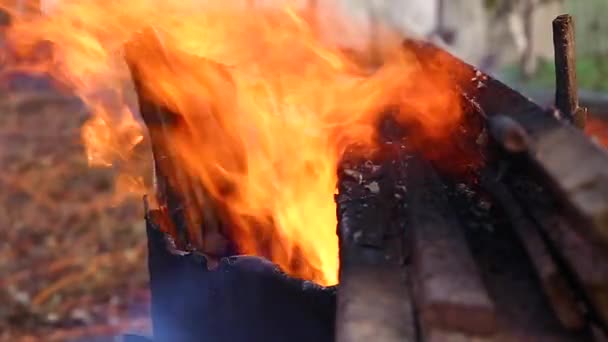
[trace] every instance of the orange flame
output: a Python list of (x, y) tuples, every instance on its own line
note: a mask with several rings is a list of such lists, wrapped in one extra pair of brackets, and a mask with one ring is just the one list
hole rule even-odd
[[(265, 230), (253, 222), (271, 222), (280, 232), (270, 244), (270, 258), (290, 274), (326, 284), (337, 284), (338, 252), (334, 195), (337, 180), (336, 168), (344, 148), (352, 142), (373, 144), (376, 120), (387, 107), (396, 108), (397, 119), (403, 123), (415, 123), (420, 137), (431, 147), (442, 142), (461, 119), (460, 99), (448, 74), (426, 66), (438, 61), (421, 61), (399, 44), (386, 43), (381, 50), (382, 66), (374, 67), (357, 62), (338, 45), (310, 26), (307, 14), (298, 13), (288, 2), (277, 2), (276, 6), (247, 11), (239, 1), (99, 0), (61, 0), (49, 15), (21, 15), (8, 31), (9, 43), (19, 56), (31, 55), (39, 42), (53, 42), (52, 59), (11, 66), (46, 72), (72, 89), (90, 108), (92, 116), (82, 129), (82, 135), (91, 164), (108, 165), (119, 159), (124, 159), (142, 138), (142, 127), (136, 118), (133, 90), (129, 72), (124, 62), (123, 46), (144, 30), (152, 28), (160, 40), (168, 65), (161, 65), (145, 39), (138, 41), (138, 48), (129, 51), (129, 59), (137, 64), (145, 90), (154, 100), (181, 116), (185, 125), (172, 134), (172, 147), (183, 170), (197, 179), (241, 221), (243, 233), (236, 237), (245, 252), (260, 254), (261, 242), (269, 238)], [(237, 191), (226, 197), (218, 187), (218, 176), (236, 185)], [(333, 32), (350, 27), (335, 13), (327, 21), (341, 24), (331, 28)]]
[(607, 148), (608, 148), (608, 121), (597, 118), (593, 116), (589, 116), (585, 130), (587, 134), (598, 141), (598, 143)]

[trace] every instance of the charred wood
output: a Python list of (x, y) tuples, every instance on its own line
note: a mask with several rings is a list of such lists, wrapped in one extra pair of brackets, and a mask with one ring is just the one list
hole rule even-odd
[(141, 53), (142, 46), (149, 50), (149, 55), (155, 57), (159, 68), (165, 68), (170, 69), (171, 64), (166, 56), (161, 43), (152, 30), (143, 32), (134, 40), (125, 45), (125, 58), (130, 68), (139, 102), (140, 112), (148, 131), (151, 142), (154, 164), (155, 195), (158, 202), (163, 210), (156, 213), (157, 219), (163, 231), (173, 235), (178, 248), (186, 250), (195, 249), (209, 256), (219, 257), (226, 256), (229, 252), (229, 243), (222, 229), (222, 220), (219, 206), (202, 184), (200, 180), (193, 177), (179, 164), (176, 156), (171, 147), (171, 136), (180, 124), (181, 117), (178, 113), (174, 113), (153, 101), (141, 79), (141, 72), (135, 58), (130, 57), (137, 53)]
[(412, 263), (413, 267), (415, 295), (423, 333), (428, 334), (437, 330), (449, 331), (487, 336), (495, 334), (497, 330), (495, 307), (486, 290), (455, 215), (450, 208), (445, 195), (445, 189), (431, 167), (420, 160), (411, 159), (408, 175), (409, 213), (414, 250)]
[(583, 308), (579, 305), (579, 301), (563, 272), (555, 261), (536, 224), (527, 215), (524, 210), (505, 185), (498, 180), (498, 173), (488, 171), (482, 177), (482, 185), (491, 195), (495, 201), (499, 204), (511, 223), (513, 229), (526, 251), (546, 296), (562, 325), (571, 330), (583, 330), (586, 325)]
[(488, 118), (488, 125), (489, 131), (494, 140), (507, 152), (512, 153), (522, 153), (528, 151), (529, 147), (529, 138), (524, 128), (511, 118), (507, 116), (499, 115)]
[(608, 261), (604, 252), (577, 231), (563, 215), (563, 211), (544, 190), (532, 181), (523, 177), (519, 177), (510, 181), (517, 197), (525, 206), (530, 215), (537, 221), (542, 231), (551, 245), (554, 253), (568, 271), (568, 273), (578, 287), (578, 291), (581, 295), (591, 319), (596, 321), (597, 325), (606, 329), (608, 320)]
[(580, 341), (589, 339), (587, 332), (570, 331), (563, 326), (545, 292), (534, 263), (528, 254), (526, 245), (513, 228), (514, 223), (506, 213), (500, 201), (494, 201), (474, 178), (466, 183), (451, 183), (448, 179), (444, 179), (450, 204), (456, 211), (464, 230), (467, 241), (487, 291), (495, 306), (498, 331), (494, 338), (499, 341), (521, 341), (530, 339), (540, 341)]
[(362, 341), (416, 341), (416, 332), (413, 313), (408, 287), (408, 274), (404, 264), (406, 258), (404, 221), (398, 219), (403, 207), (399, 207), (399, 198), (403, 198), (405, 188), (403, 184), (405, 159), (399, 158), (389, 160), (371, 160), (345, 161), (342, 166), (336, 199), (338, 218), (338, 231), (340, 247), (340, 286), (338, 291), (336, 321), (336, 340), (341, 342)]
[[(454, 76), (466, 98), (478, 108), (480, 114), (488, 118), (498, 115), (508, 116), (524, 129), (529, 139), (528, 151), (526, 158), (546, 187), (552, 191), (552, 196), (556, 196), (567, 210), (569, 219), (575, 223), (574, 227), (581, 233), (604, 247), (608, 246), (608, 195), (608, 167), (608, 154), (600, 147), (595, 144), (581, 131), (557, 118), (553, 113), (544, 110), (519, 93), (500, 82), (481, 72), (432, 45), (406, 40), (405, 46), (415, 46), (414, 50), (421, 59), (437, 60), (437, 68), (443, 68)], [(504, 150), (509, 150), (509, 146), (503, 145)]]

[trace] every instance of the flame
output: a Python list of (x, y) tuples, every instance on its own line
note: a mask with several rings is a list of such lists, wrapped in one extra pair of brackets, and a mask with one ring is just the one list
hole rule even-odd
[(595, 117), (590, 115), (588, 118), (585, 130), (587, 134), (598, 141), (598, 143), (607, 148), (608, 148), (608, 121)]
[[(393, 108), (400, 123), (416, 125), (416, 134), (429, 149), (439, 146), (459, 123), (462, 115), (459, 96), (448, 73), (429, 67), (438, 62), (431, 58), (422, 61), (398, 43), (385, 43), (380, 50), (381, 66), (375, 66), (359, 62), (310, 23), (319, 23), (319, 18), (297, 10), (291, 2), (277, 2), (275, 6), (245, 10), (240, 1), (98, 0), (61, 0), (49, 15), (27, 14), (18, 15), (6, 35), (15, 56), (33, 56), (41, 44), (52, 44), (51, 59), (16, 58), (9, 67), (46, 73), (67, 86), (84, 101), (93, 114), (81, 130), (89, 161), (94, 165), (108, 165), (126, 159), (145, 134), (136, 109), (130, 72), (125, 62), (125, 43), (136, 42), (127, 52), (128, 61), (137, 67), (145, 93), (154, 101), (180, 116), (180, 126), (171, 132), (171, 148), (182, 170), (199, 181), (230, 213), (239, 229), (235, 238), (242, 252), (268, 256), (288, 273), (327, 285), (337, 283), (338, 257), (334, 195), (337, 181), (336, 170), (342, 152), (352, 142), (374, 145), (376, 121), (387, 108)], [(326, 23), (339, 23), (330, 29), (346, 36), (352, 25), (332, 10)], [(227, 181), (235, 189), (228, 194), (221, 188)]]

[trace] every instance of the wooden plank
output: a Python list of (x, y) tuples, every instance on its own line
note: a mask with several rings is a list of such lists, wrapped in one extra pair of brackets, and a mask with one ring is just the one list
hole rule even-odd
[(482, 178), (482, 185), (500, 205), (511, 222), (514, 231), (522, 243), (535, 270), (543, 290), (557, 317), (563, 326), (571, 330), (582, 330), (586, 323), (574, 292), (567, 280), (553, 258), (549, 249), (535, 224), (527, 217), (524, 211), (505, 185), (497, 181), (495, 173), (486, 173)]
[(505, 115), (510, 117), (525, 129), (530, 139), (529, 150), (527, 157), (529, 161), (543, 177), (544, 185), (551, 188), (569, 210), (569, 217), (578, 223), (576, 227), (581, 233), (608, 247), (608, 195), (608, 155), (605, 150), (595, 144), (582, 132), (563, 120), (558, 119), (552, 112), (544, 110), (516, 91), (433, 45), (407, 39), (404, 43), (406, 48), (413, 47), (410, 51), (417, 54), (420, 62), (430, 61), (438, 72), (448, 73), (452, 75), (466, 98), (486, 116)]
[(493, 335), (497, 329), (497, 321), (494, 305), (485, 288), (464, 236), (455, 217), (448, 206), (443, 187), (432, 169), (424, 163), (411, 161), (408, 175), (408, 194), (414, 250), (413, 255), (413, 269), (416, 298), (423, 332), (435, 329), (441, 329), (481, 335)]
[(579, 233), (562, 215), (562, 211), (559, 206), (552, 202), (540, 188), (532, 183), (521, 181), (510, 183), (511, 188), (515, 189), (515, 194), (541, 228), (546, 237), (550, 240), (556, 252), (562, 256), (562, 263), (566, 266), (583, 293), (583, 299), (594, 319), (598, 320), (598, 324), (607, 327), (608, 317), (608, 260), (605, 253)]
[(338, 232), (340, 244), (340, 285), (338, 291), (336, 321), (336, 338), (337, 342), (380, 341), (416, 341), (416, 331), (411, 301), (407, 284), (408, 276), (404, 266), (405, 252), (403, 220), (392, 219), (399, 210), (399, 198), (403, 198), (403, 187), (399, 186), (404, 164), (398, 159), (375, 163), (369, 162), (359, 162), (345, 166), (341, 174), (339, 185), (339, 193), (336, 197), (338, 213)]
[(355, 268), (347, 268), (342, 270), (340, 280), (340, 286), (338, 290), (336, 336), (336, 341), (386, 341), (390, 342), (405, 341), (415, 341), (415, 328), (411, 300), (406, 288), (407, 276), (403, 267), (395, 265), (362, 265)]

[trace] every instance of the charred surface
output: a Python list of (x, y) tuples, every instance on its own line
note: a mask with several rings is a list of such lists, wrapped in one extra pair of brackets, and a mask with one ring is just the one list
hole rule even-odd
[(497, 173), (487, 170), (481, 177), (481, 185), (493, 198), (494, 204), (499, 205), (506, 218), (510, 221), (513, 232), (521, 242), (530, 261), (546, 297), (552, 307), (553, 311), (564, 327), (570, 330), (583, 330), (585, 323), (584, 313), (579, 305), (578, 300), (570, 283), (552, 255), (550, 249), (535, 222), (527, 215), (522, 206), (511, 193), (507, 186), (500, 181)]
[[(526, 226), (513, 229), (514, 225), (521, 225), (521, 221), (513, 221), (499, 202), (495, 202), (475, 183), (458, 183), (450, 186), (448, 193), (463, 225), (468, 242), (490, 296), (495, 304), (496, 310), (499, 340), (516, 341), (526, 340), (547, 341), (576, 341), (585, 340), (583, 335), (569, 333), (561, 324), (544, 292), (542, 283), (532, 261), (526, 251), (526, 244), (521, 241), (517, 233), (520, 228), (526, 229)], [(509, 214), (514, 214), (510, 207)]]
[[(544, 110), (519, 93), (432, 45), (413, 41), (405, 41), (406, 46), (413, 46), (420, 59), (435, 60), (438, 68), (451, 73), (459, 84), (464, 95), (479, 111), (482, 116), (489, 118), (498, 115), (503, 115), (508, 117), (525, 130), (529, 142), (528, 151), (525, 156), (529, 164), (539, 176), (541, 184), (557, 198), (568, 212), (567, 218), (576, 223), (575, 228), (581, 233), (589, 237), (604, 247), (608, 246), (608, 195), (608, 167), (608, 154), (566, 120), (561, 120), (560, 114)], [(511, 149), (508, 144), (512, 139), (496, 139), (506, 151)]]
[[(340, 285), (335, 298), (335, 290), (288, 277), (264, 259), (252, 257), (221, 258), (216, 270), (208, 270), (209, 259), (200, 254), (177, 252), (184, 244), (178, 233), (175, 247), (164, 233), (196, 221), (186, 211), (218, 213), (218, 209), (195, 184), (174, 167), (166, 132), (179, 122), (179, 116), (153, 104), (139, 85), (140, 106), (153, 142), (161, 210), (147, 210), (149, 258), (155, 341), (332, 341), (572, 341), (585, 341), (605, 335), (608, 317), (608, 261), (601, 246), (608, 246), (608, 156), (568, 122), (542, 109), (513, 90), (432, 46), (418, 44), (415, 50), (430, 69), (448, 66), (459, 83), (464, 98), (467, 123), (452, 135), (454, 148), (440, 155), (422, 155), (402, 137), (408, 133), (389, 122), (380, 126), (380, 134), (384, 139), (375, 151), (348, 150), (338, 170), (337, 212), (340, 249)], [(215, 241), (206, 234), (222, 236), (220, 209), (215, 222), (200, 222), (199, 241)], [(193, 186), (177, 191), (172, 179)], [(450, 163), (434, 163), (453, 157), (457, 168)], [(131, 67), (137, 82), (136, 66)], [(192, 235), (182, 239), (192, 243)]]
[(497, 328), (494, 304), (490, 298), (484, 286), (455, 214), (449, 206), (444, 186), (440, 181), (438, 176), (428, 163), (413, 158), (408, 169), (409, 216), (414, 247), (413, 268), (414, 285), (417, 308), (423, 331), (427, 338), (441, 331), (453, 331), (486, 336), (495, 334)]
[(405, 266), (405, 262), (408, 252), (405, 240), (406, 235), (403, 200), (405, 196), (405, 168), (407, 161), (405, 148), (398, 142), (385, 145), (370, 158), (360, 158), (356, 151), (349, 151), (341, 167), (338, 189), (339, 193), (336, 197), (338, 220), (338, 233), (340, 244), (340, 286), (338, 292), (336, 331), (336, 340), (341, 342), (352, 341), (412, 341), (416, 339), (416, 331), (411, 300), (408, 288), (409, 276)]
[(553, 254), (562, 267), (564, 274), (568, 276), (580, 297), (581, 302), (584, 303), (590, 319), (600, 326), (607, 327), (608, 305), (606, 294), (608, 289), (608, 262), (605, 253), (578, 231), (564, 215), (564, 207), (551, 196), (546, 193), (548, 192), (528, 175), (520, 173), (515, 165), (511, 172), (505, 173), (505, 181), (509, 184), (518, 200), (525, 205), (528, 215), (537, 223), (544, 238)]
[(157, 213), (157, 221), (163, 231), (173, 236), (178, 247), (184, 250), (190, 250), (194, 249), (212, 257), (219, 258), (229, 255), (234, 249), (230, 245), (223, 227), (227, 220), (227, 215), (223, 213), (219, 204), (205, 188), (200, 180), (188, 174), (187, 170), (181, 168), (176, 156), (172, 150), (171, 138), (174, 133), (180, 126), (183, 119), (178, 113), (174, 113), (163, 106), (153, 101), (151, 96), (145, 85), (141, 81), (141, 72), (135, 58), (129, 58), (143, 48), (150, 50), (150, 55), (157, 59), (159, 68), (170, 68), (170, 62), (166, 57), (161, 43), (152, 30), (142, 32), (135, 40), (128, 43), (125, 47), (126, 60), (130, 68), (134, 82), (140, 108), (140, 112), (149, 134), (154, 162), (155, 197), (163, 210)]

